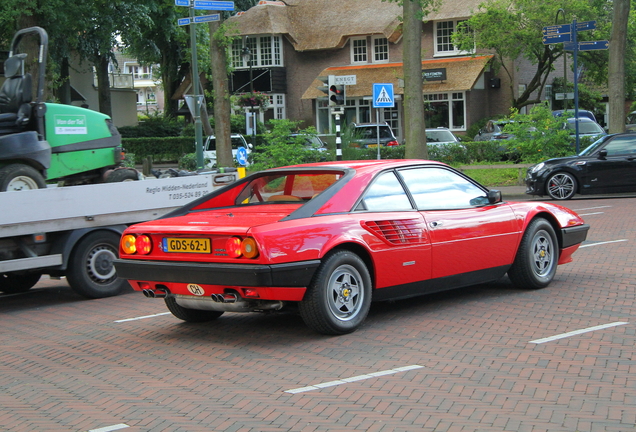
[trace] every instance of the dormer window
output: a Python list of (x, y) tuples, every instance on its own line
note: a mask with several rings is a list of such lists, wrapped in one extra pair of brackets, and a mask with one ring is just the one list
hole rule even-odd
[[(283, 66), (282, 41), (280, 36), (268, 35), (261, 35), (259, 36), (251, 36), (245, 38), (245, 47), (248, 48), (251, 54), (251, 67), (276, 66)], [(250, 68), (250, 61), (243, 56), (243, 39), (235, 39), (232, 44), (232, 66), (236, 69)]]
[(377, 37), (373, 36), (369, 38), (365, 37), (359, 38), (351, 38), (350, 42), (351, 50), (351, 64), (370, 63), (377, 63), (388, 62), (389, 58), (389, 52), (388, 39), (384, 37)]
[(364, 38), (356, 38), (351, 40), (351, 49), (352, 63), (368, 63), (367, 52), (367, 41), (366, 37)]
[(374, 63), (388, 62), (389, 58), (389, 52), (388, 39), (384, 37), (373, 37)]

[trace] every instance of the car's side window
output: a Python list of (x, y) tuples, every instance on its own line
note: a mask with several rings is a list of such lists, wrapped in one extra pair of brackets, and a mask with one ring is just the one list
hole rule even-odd
[(443, 168), (425, 167), (425, 168), (403, 169), (400, 173), (413, 197), (419, 210), (461, 209), (486, 205), (489, 201), (484, 191), (466, 179), (451, 171)]
[(393, 211), (412, 210), (412, 205), (404, 189), (393, 171), (380, 174), (371, 185), (365, 193), (363, 198), (356, 210), (381, 211)]
[(629, 136), (627, 137), (618, 137), (614, 138), (611, 142), (606, 145), (605, 150), (607, 150), (607, 155), (610, 156), (632, 154), (636, 153), (636, 138)]

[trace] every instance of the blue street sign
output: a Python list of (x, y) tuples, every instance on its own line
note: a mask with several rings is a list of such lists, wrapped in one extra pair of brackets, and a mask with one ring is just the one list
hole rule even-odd
[(571, 40), (571, 33), (561, 33), (557, 34), (544, 34), (542, 40), (544, 45), (565, 42), (570, 42)]
[(195, 16), (194, 18), (194, 22), (197, 23), (211, 22), (216, 21), (220, 21), (220, 14), (212, 14), (210, 15)]
[(559, 25), (554, 25), (543, 27), (542, 31), (544, 35), (553, 34), (571, 33), (571, 25), (569, 24), (561, 24)]
[(394, 91), (392, 83), (373, 83), (373, 108), (390, 108), (394, 107)]
[(190, 18), (179, 18), (177, 22), (179, 26), (188, 25), (189, 25), (191, 21)]
[(244, 166), (248, 165), (247, 164), (247, 151), (245, 147), (238, 147), (236, 155), (236, 159), (239, 165)]
[(204, 10), (221, 11), (235, 11), (235, 6), (233, 1), (221, 1), (199, 0), (194, 0), (194, 9)]
[(570, 51), (574, 51), (575, 47), (575, 46), (574, 42), (570, 42), (565, 42), (563, 46), (564, 50)]
[(596, 21), (586, 21), (582, 22), (577, 22), (576, 26), (576, 30), (579, 31), (592, 30), (596, 29)]
[(591, 41), (579, 42), (578, 47), (579, 51), (596, 50), (605, 50), (609, 48), (609, 41), (604, 40), (606, 41)]
[(184, 6), (189, 7), (190, 5), (190, 0), (175, 0), (175, 5), (178, 6)]

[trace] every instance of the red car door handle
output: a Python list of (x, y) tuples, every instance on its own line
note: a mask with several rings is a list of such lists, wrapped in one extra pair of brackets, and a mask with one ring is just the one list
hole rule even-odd
[(439, 227), (443, 226), (443, 222), (441, 221), (434, 221), (430, 223), (430, 226), (433, 228)]

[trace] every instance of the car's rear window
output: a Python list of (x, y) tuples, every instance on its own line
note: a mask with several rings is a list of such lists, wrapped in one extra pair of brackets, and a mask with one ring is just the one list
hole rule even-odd
[(236, 200), (236, 204), (246, 204), (266, 202), (290, 202), (307, 201), (318, 195), (342, 177), (343, 173), (339, 172), (317, 172), (315, 173), (291, 173), (266, 175), (255, 179), (245, 185), (242, 191), (238, 196)]
[[(244, 143), (243, 139), (242, 139), (238, 137), (232, 137), (231, 140), (232, 149), (237, 149), (240, 147), (245, 147), (245, 143)], [(216, 150), (216, 139), (214, 138), (210, 138), (207, 145), (205, 150), (208, 151)]]

